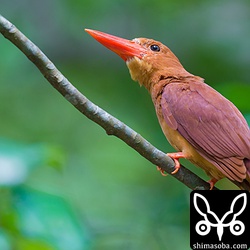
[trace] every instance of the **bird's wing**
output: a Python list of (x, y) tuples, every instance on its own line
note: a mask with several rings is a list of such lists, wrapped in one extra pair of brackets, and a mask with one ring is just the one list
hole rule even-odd
[(171, 127), (178, 130), (183, 137), (205, 158), (219, 168), (222, 173), (229, 178), (233, 180), (240, 181), (245, 178), (246, 170), (242, 159), (250, 159), (250, 130), (243, 116), (233, 104), (212, 88), (206, 84), (200, 81), (191, 81), (187, 83), (181, 83), (177, 82), (166, 85), (163, 91), (161, 102), (162, 110), (165, 122)]

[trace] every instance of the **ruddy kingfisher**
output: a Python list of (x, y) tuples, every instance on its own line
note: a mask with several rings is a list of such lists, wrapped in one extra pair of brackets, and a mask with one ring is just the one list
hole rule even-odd
[(232, 181), (242, 189), (250, 190), (250, 129), (244, 117), (234, 104), (227, 99), (214, 89), (205, 83), (203, 78), (194, 75), (186, 71), (178, 59), (168, 47), (157, 41), (145, 38), (136, 38), (132, 40), (124, 39), (95, 30), (85, 29), (89, 34), (99, 42), (120, 56), (126, 62), (132, 79), (147, 89), (151, 95), (158, 119), (164, 134), (169, 142), (178, 152), (166, 154), (175, 161), (175, 169), (172, 174), (176, 173), (180, 167), (179, 158), (186, 158), (195, 165), (202, 168), (210, 178), (210, 189), (212, 189), (217, 181), (225, 177)]

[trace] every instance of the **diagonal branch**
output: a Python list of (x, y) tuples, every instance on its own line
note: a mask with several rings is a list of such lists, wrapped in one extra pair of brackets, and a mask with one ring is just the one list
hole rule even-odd
[[(119, 138), (155, 165), (159, 166), (168, 173), (171, 173), (174, 169), (174, 161), (164, 153), (153, 146), (139, 134), (123, 123), (105, 111), (94, 104), (89, 100), (71, 84), (38, 47), (33, 43), (12, 24), (2, 16), (0, 14), (0, 31), (5, 38), (6, 38), (22, 51), (37, 67), (52, 86), (66, 98), (73, 106), (90, 119), (104, 128), (108, 135), (113, 135)], [(209, 189), (210, 185), (192, 172), (183, 166), (182, 166), (178, 172), (172, 176), (174, 177), (183, 183), (188, 187), (192, 189)]]

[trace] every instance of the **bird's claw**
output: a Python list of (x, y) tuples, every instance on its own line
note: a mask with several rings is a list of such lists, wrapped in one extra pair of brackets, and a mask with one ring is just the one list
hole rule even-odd
[(181, 166), (180, 167), (180, 163), (178, 159), (173, 159), (175, 163), (175, 169), (170, 173), (172, 174), (176, 174), (179, 170)]
[(158, 166), (157, 165), (157, 170), (160, 171), (161, 175), (163, 176), (167, 176), (169, 174), (166, 174), (164, 169), (163, 169)]

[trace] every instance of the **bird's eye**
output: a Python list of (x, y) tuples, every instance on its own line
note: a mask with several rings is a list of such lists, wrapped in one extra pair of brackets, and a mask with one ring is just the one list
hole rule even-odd
[(150, 48), (152, 51), (159, 52), (160, 51), (160, 47), (158, 45), (154, 44), (150, 46)]

